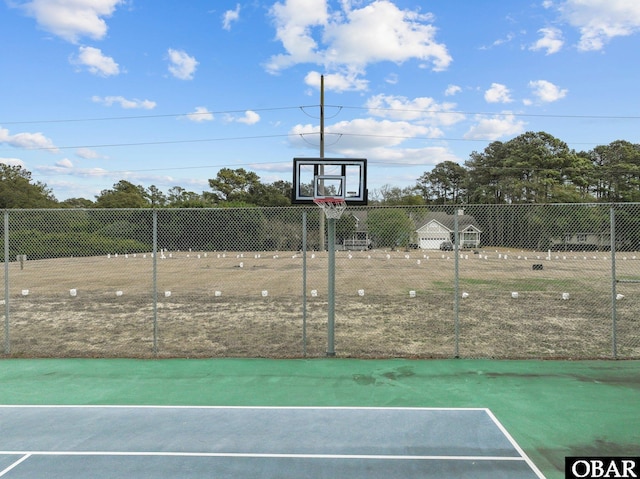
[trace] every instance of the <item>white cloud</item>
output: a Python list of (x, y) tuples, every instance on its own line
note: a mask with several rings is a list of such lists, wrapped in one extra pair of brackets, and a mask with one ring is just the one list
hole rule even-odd
[(101, 39), (106, 35), (107, 27), (104, 17), (110, 17), (118, 5), (123, 4), (127, 0), (32, 0), (21, 6), (27, 14), (35, 18), (41, 28), (73, 43), (77, 43), (80, 37), (86, 36), (97, 40)]
[(249, 110), (247, 110), (244, 115), (244, 116), (237, 119), (236, 121), (240, 123), (245, 123), (243, 124), (251, 125), (256, 123), (260, 121), (260, 116), (256, 112)]
[(464, 120), (465, 116), (453, 110), (456, 106), (454, 103), (438, 103), (433, 99), (429, 97), (419, 97), (411, 99), (401, 96), (397, 96), (380, 94), (372, 97), (367, 100), (366, 105), (369, 109), (369, 113), (375, 116), (390, 118), (396, 120), (413, 121), (417, 123), (435, 126), (449, 126)]
[[(324, 74), (324, 82), (325, 90), (330, 91), (342, 92), (347, 91), (365, 91), (368, 87), (368, 81), (359, 77), (359, 73), (355, 71), (349, 72)], [(305, 84), (319, 89), (321, 81), (320, 79), (321, 73), (314, 71), (310, 71), (305, 78)]]
[(275, 3), (270, 10), (276, 25), (276, 37), (282, 44), (287, 53), (273, 56), (267, 66), (267, 70), (275, 73), (297, 63), (322, 63), (322, 56), (316, 52), (318, 46), (311, 33), (313, 27), (327, 25), (328, 16), (326, 0), (285, 0), (284, 3)]
[(211, 121), (214, 119), (214, 115), (205, 107), (201, 106), (198, 106), (193, 113), (186, 114), (186, 118), (194, 122), (198, 122)]
[(398, 83), (399, 79), (397, 74), (395, 73), (389, 73), (385, 79), (385, 82), (392, 85), (396, 85)]
[(102, 168), (74, 168), (71, 162), (62, 160), (54, 165), (43, 165), (37, 166), (34, 170), (40, 173), (45, 174), (67, 175), (84, 178), (104, 178), (113, 175), (113, 173)]
[[(427, 137), (431, 138), (439, 136), (441, 130), (404, 121), (379, 120), (371, 118), (340, 122), (325, 126), (326, 150), (346, 157), (359, 157), (376, 158), (393, 156), (397, 154), (396, 150), (400, 145), (417, 137), (423, 138)], [(290, 132), (292, 146), (300, 148), (316, 148), (316, 143), (319, 139), (317, 125), (306, 124), (293, 127)]]
[(519, 134), (523, 132), (525, 128), (525, 124), (522, 120), (517, 120), (514, 115), (509, 114), (499, 116), (489, 117), (481, 115), (476, 116), (477, 123), (470, 128), (464, 135), (464, 139), (477, 139), (493, 141), (505, 136), (510, 136)]
[(0, 163), (10, 166), (19, 166), (24, 168), (25, 164), (23, 160), (16, 158), (6, 158), (0, 157)]
[(453, 96), (462, 91), (462, 89), (460, 86), (451, 84), (453, 85), (448, 85), (447, 89), (445, 91), (445, 96)]
[(546, 50), (546, 55), (557, 53), (562, 48), (564, 41), (562, 37), (562, 33), (559, 29), (551, 27), (543, 28), (538, 30), (542, 37), (530, 47), (530, 50), (536, 51), (539, 50)]
[(628, 36), (640, 32), (640, 2), (636, 0), (567, 0), (558, 6), (564, 18), (574, 27), (579, 29), (581, 36), (578, 46), (578, 50), (585, 51), (601, 50), (608, 41), (617, 36)]
[(500, 38), (496, 40), (489, 46), (482, 46), (481, 45), (480, 50), (488, 50), (494, 47), (509, 43), (516, 37), (516, 35), (510, 32), (505, 38)]
[[(459, 163), (461, 160), (445, 147), (435, 146), (418, 148), (373, 148), (367, 152), (368, 159), (373, 159), (380, 164), (403, 166), (414, 166), (418, 165), (422, 167), (433, 165), (446, 161), (451, 161)], [(353, 151), (349, 154), (353, 157), (358, 155), (358, 151)]]
[[(325, 126), (325, 149), (326, 153), (347, 157), (366, 157), (380, 163), (403, 165), (422, 165), (444, 161), (459, 161), (447, 148), (432, 146), (409, 146), (411, 142), (418, 142), (422, 145), (429, 140), (444, 137), (442, 126), (449, 126), (464, 120), (465, 116), (453, 110), (455, 103), (438, 103), (434, 99), (426, 97), (410, 98), (383, 94), (370, 97), (365, 103), (371, 117), (339, 122)], [(316, 124), (300, 124), (290, 130), (291, 143), (293, 147), (303, 149), (316, 149), (319, 141), (319, 130)]]
[[(328, 140), (324, 150), (333, 155), (356, 158), (365, 157), (379, 165), (383, 164), (405, 166), (435, 164), (442, 161), (459, 161), (447, 148), (436, 146), (429, 146), (409, 147), (407, 143), (418, 138), (424, 143), (425, 137), (436, 137), (439, 130), (431, 128), (414, 125), (408, 122), (395, 122), (387, 120), (363, 119), (359, 120), (340, 122), (325, 129)], [(300, 138), (300, 147), (313, 148), (310, 144), (314, 136), (306, 137), (306, 143)], [(385, 133), (378, 136), (371, 134), (372, 130)]]
[(510, 95), (510, 91), (505, 85), (497, 83), (492, 83), (491, 87), (485, 91), (484, 98), (489, 103), (509, 103), (513, 101)]
[(556, 101), (565, 97), (568, 92), (568, 89), (562, 89), (550, 82), (545, 80), (529, 81), (529, 86), (532, 90), (533, 95), (541, 102), (547, 103)]
[(100, 178), (109, 176), (113, 174), (109, 171), (102, 168), (96, 167), (94, 168), (74, 168), (73, 173), (74, 177), (75, 176), (90, 178)]
[(79, 49), (78, 55), (71, 58), (71, 62), (74, 64), (84, 66), (93, 74), (106, 77), (108, 76), (117, 75), (120, 73), (119, 65), (110, 57), (104, 55), (100, 49), (93, 47), (80, 46)]
[(342, 1), (342, 10), (330, 14), (326, 0), (286, 0), (276, 3), (271, 10), (276, 26), (276, 36), (286, 52), (272, 57), (266, 67), (269, 72), (276, 73), (295, 64), (312, 63), (322, 65), (327, 69), (345, 69), (360, 73), (370, 64), (385, 61), (400, 63), (413, 59), (429, 62), (434, 71), (446, 70), (452, 60), (445, 45), (436, 41), (436, 29), (431, 23), (433, 19), (432, 15), (409, 10), (401, 10), (393, 3), (387, 0), (376, 0), (361, 8), (352, 8), (356, 2)]
[(238, 116), (231, 114), (225, 114), (224, 121), (231, 123), (235, 122), (236, 123), (242, 123), (247, 125), (251, 125), (259, 122), (261, 118), (256, 112), (250, 110), (246, 110), (243, 116)]
[(236, 4), (235, 10), (227, 10), (223, 15), (223, 29), (230, 30), (232, 22), (238, 21), (239, 17), (240, 9), (240, 4)]
[(35, 133), (18, 133), (14, 135), (10, 134), (8, 129), (0, 128), (0, 144), (5, 143), (14, 147), (28, 149), (46, 149), (56, 153), (59, 149), (54, 145), (53, 141), (39, 132)]
[(105, 97), (93, 96), (92, 101), (97, 103), (101, 103), (107, 106), (111, 106), (114, 104), (118, 104), (124, 109), (154, 109), (157, 103), (149, 100), (127, 99), (121, 96), (109, 96)]
[(178, 79), (187, 80), (193, 79), (198, 63), (194, 57), (190, 56), (185, 52), (180, 50), (169, 49), (168, 52), (170, 64), (168, 68), (171, 74)]
[(88, 148), (80, 148), (76, 150), (76, 155), (81, 158), (90, 160), (97, 159), (107, 159), (108, 157), (100, 154), (94, 150), (92, 150)]
[(348, 11), (345, 22), (331, 22), (325, 30), (325, 36), (329, 40), (331, 48), (327, 50), (326, 59), (333, 63), (345, 63), (363, 66), (370, 63), (385, 61), (401, 63), (410, 59), (428, 60), (432, 62), (433, 69), (437, 71), (445, 70), (452, 60), (444, 44), (435, 42), (436, 27), (427, 23), (433, 21), (433, 16), (406, 10), (401, 10), (394, 4), (386, 0), (377, 0), (361, 9)]
[(65, 158), (55, 163), (56, 166), (63, 168), (73, 168), (73, 163), (67, 158)]

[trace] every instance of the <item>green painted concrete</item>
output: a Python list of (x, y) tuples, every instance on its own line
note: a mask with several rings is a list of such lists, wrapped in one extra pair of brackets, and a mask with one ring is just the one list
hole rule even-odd
[(563, 478), (564, 456), (577, 455), (640, 455), (640, 361), (582, 361), (398, 360), (361, 360), (339, 359), (289, 360), (237, 359), (186, 360), (69, 359), (52, 360), (30, 359), (0, 359), (0, 404), (22, 404), (233, 405), (316, 406), (463, 407), (489, 407), (548, 479)]

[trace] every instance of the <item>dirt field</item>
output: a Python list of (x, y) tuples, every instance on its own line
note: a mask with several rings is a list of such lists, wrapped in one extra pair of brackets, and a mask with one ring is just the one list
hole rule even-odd
[[(295, 252), (175, 252), (156, 257), (156, 298), (154, 302), (154, 258), (149, 254), (57, 259), (8, 264), (9, 302), (2, 305), (4, 327), (0, 335), (5, 354), (16, 357), (276, 357), (325, 356), (327, 345), (327, 253), (306, 253), (306, 305), (303, 305), (303, 255)], [(462, 252), (458, 262), (459, 283), (456, 297), (454, 255), (450, 252), (412, 250), (394, 251), (336, 252), (335, 349), (339, 357), (456, 357), (547, 358), (605, 358), (614, 356), (611, 257), (605, 253), (556, 253), (490, 250)], [(616, 283), (617, 293), (624, 296), (616, 301), (615, 332), (617, 357), (640, 358), (640, 283)], [(616, 269), (617, 279), (640, 279), (640, 253), (618, 254)]]

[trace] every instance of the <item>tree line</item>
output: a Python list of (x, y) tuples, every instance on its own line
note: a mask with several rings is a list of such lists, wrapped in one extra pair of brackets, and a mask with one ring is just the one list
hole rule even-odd
[[(402, 188), (388, 184), (370, 192), (369, 203), (380, 205), (433, 205), (628, 202), (640, 202), (640, 145), (623, 140), (617, 140), (607, 145), (600, 145), (588, 151), (575, 151), (562, 141), (545, 132), (527, 132), (505, 142), (493, 141), (482, 151), (473, 151), (463, 165), (450, 161), (441, 162), (418, 178), (415, 185)], [(221, 168), (215, 178), (208, 180), (210, 191), (195, 192), (174, 185), (166, 194), (154, 185), (146, 187), (123, 180), (102, 191), (94, 199), (74, 198), (58, 201), (49, 187), (44, 183), (33, 180), (30, 172), (19, 166), (0, 164), (0, 208), (193, 208), (266, 206), (287, 206), (291, 204), (291, 181), (264, 183), (256, 173), (242, 169)]]

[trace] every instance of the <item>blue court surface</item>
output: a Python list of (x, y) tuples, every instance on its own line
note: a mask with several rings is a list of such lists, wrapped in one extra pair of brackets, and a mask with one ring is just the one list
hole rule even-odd
[(488, 408), (426, 408), (290, 407), (193, 407), (151, 406), (0, 406), (0, 479), (171, 478), (189, 479), (202, 478), (354, 479), (425, 478), (524, 479), (544, 477)]

